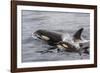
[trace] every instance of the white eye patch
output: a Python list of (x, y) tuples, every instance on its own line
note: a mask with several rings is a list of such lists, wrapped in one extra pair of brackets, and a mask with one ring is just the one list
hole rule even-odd
[(66, 48), (67, 48), (69, 47), (65, 44), (61, 44)]
[(46, 40), (50, 40), (50, 38), (46, 36), (42, 35), (41, 37)]
[(61, 49), (62, 48), (64, 47), (60, 45), (57, 45), (57, 47)]

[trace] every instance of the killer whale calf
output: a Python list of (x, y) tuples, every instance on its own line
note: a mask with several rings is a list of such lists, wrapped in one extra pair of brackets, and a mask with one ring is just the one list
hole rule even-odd
[[(61, 34), (54, 32), (46, 30), (40, 29), (42, 30), (37, 30), (37, 31), (33, 33), (36, 37), (40, 39), (45, 41), (45, 43), (46, 41), (48, 45), (53, 46), (44, 51), (40, 51), (43, 53), (49, 52), (48, 51), (53, 49), (57, 49), (58, 53), (61, 49), (62, 50), (69, 52), (76, 52), (80, 54), (81, 56), (81, 51), (85, 50), (84, 51), (84, 53), (90, 54), (89, 53), (87, 50), (89, 47), (89, 45), (84, 47), (83, 46), (84, 43), (89, 42), (85, 40), (86, 41), (83, 40), (81, 36), (83, 29), (84, 28), (82, 28), (78, 30), (69, 41), (69, 38), (66, 39), (65, 37), (63, 40), (63, 38), (62, 34)], [(68, 36), (64, 36), (66, 37)]]

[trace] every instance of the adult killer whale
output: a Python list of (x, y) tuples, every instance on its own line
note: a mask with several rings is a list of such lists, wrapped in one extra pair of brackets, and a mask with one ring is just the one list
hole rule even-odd
[(84, 53), (90, 54), (89, 53), (87, 50), (89, 47), (89, 45), (84, 47), (83, 48), (83, 43), (89, 42), (87, 41), (82, 40), (81, 33), (82, 35), (83, 28), (80, 28), (73, 36), (71, 40), (69, 41), (65, 40), (62, 38), (62, 34), (61, 34), (54, 32), (46, 30), (40, 29), (42, 30), (37, 30), (36, 32), (32, 33), (38, 38), (45, 41), (46, 42), (48, 43), (46, 44), (53, 46), (44, 51), (40, 51), (43, 53), (49, 52), (48, 51), (53, 49), (57, 49), (58, 52), (62, 50), (69, 52), (76, 52), (80, 54), (81, 56), (81, 53), (84, 49)]

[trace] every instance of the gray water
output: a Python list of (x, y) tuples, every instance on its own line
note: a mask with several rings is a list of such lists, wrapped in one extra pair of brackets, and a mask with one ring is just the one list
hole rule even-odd
[(67, 12), (51, 12), (41, 11), (37, 11), (23, 10), (22, 13), (22, 31), (21, 29), (22, 35), (21, 33), (22, 37), (22, 62), (30, 62), (47, 61), (54, 61), (63, 60), (61, 61), (66, 60), (80, 60), (89, 59), (89, 55), (85, 54), (81, 54), (83, 55), (81, 56), (77, 53), (61, 52), (57, 53), (57, 51), (55, 50), (53, 50), (53, 53), (47, 53), (43, 54), (35, 52), (37, 51), (40, 51), (45, 50), (50, 47), (50, 46), (46, 44), (46, 43), (41, 40), (36, 39), (32, 37), (32, 32), (33, 34), (36, 30), (41, 29), (43, 29), (52, 31), (59, 32), (64, 34), (67, 33), (71, 35), (73, 35), (75, 32), (76, 31), (82, 27), (83, 29), (84, 27), (84, 30), (82, 34), (82, 38), (83, 37), (88, 40), (89, 40), (90, 35), (89, 31), (90, 33), (90, 14), (86, 13), (77, 13), (73, 12), (75, 13)]

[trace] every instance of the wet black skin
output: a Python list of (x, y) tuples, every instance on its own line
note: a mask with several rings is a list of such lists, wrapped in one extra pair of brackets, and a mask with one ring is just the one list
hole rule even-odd
[[(77, 48), (69, 43), (67, 42), (66, 42), (61, 41), (57, 43), (57, 45), (61, 45), (64, 49), (65, 51), (70, 52), (78, 52)], [(67, 46), (68, 47), (63, 46), (63, 44)]]
[[(42, 35), (46, 36), (50, 38), (50, 40), (47, 40), (49, 41), (45, 40), (43, 41), (48, 41), (46, 42), (50, 45), (53, 46), (57, 44), (58, 42), (62, 41), (62, 35), (57, 33), (45, 30), (38, 30), (33, 34), (38, 34), (40, 37), (38, 37), (38, 38), (43, 40), (42, 37), (41, 39), (41, 34)], [(74, 41), (81, 40), (81, 36), (83, 29), (82, 27), (81, 29), (80, 29), (73, 35), (73, 39)]]
[(75, 43), (77, 40), (81, 40), (81, 36), (83, 31), (83, 28), (79, 29), (73, 36), (73, 39)]
[[(67, 42), (63, 42), (62, 39), (61, 34), (60, 34), (53, 32), (45, 30), (38, 30), (33, 34), (38, 35), (40, 36), (37, 36), (38, 38), (47, 42), (47, 44), (53, 46), (44, 51), (37, 51), (42, 53), (53, 52), (49, 50), (52, 50), (57, 49), (59, 53), (60, 49), (60, 48), (57, 47), (57, 45), (61, 45), (64, 49), (64, 51), (71, 52), (76, 52), (80, 54), (81, 56), (81, 50), (79, 50), (74, 46), (71, 44)], [(81, 39), (81, 34), (83, 30), (83, 28), (79, 29), (73, 36), (73, 39), (74, 41), (78, 39)], [(50, 40), (45, 40), (40, 37), (43, 35), (50, 38), (48, 39)], [(87, 48), (89, 47), (86, 47), (82, 49), (85, 49), (84, 53), (88, 53)], [(67, 45), (68, 47), (63, 46), (63, 44)], [(80, 44), (80, 46), (81, 46), (81, 45)]]
[[(33, 34), (38, 35), (40, 36), (37, 36), (38, 38), (45, 41), (45, 43), (46, 41), (48, 45), (53, 46), (51, 47), (46, 50), (42, 51), (36, 51), (41, 53), (44, 54), (42, 53), (53, 52), (51, 50), (57, 49), (57, 46), (56, 46), (58, 42), (62, 41), (62, 39), (61, 34), (55, 33), (56, 32), (52, 32), (45, 30), (38, 30)], [(46, 36), (50, 38), (50, 40), (45, 40), (41, 38), (42, 35)]]
[(62, 41), (62, 38), (60, 34), (53, 32), (52, 32), (45, 30), (39, 30), (37, 31), (33, 34), (38, 34), (40, 37), (37, 38), (42, 39), (41, 36), (42, 35), (46, 36), (50, 38), (50, 40), (44, 40), (44, 41), (48, 42), (46, 43), (52, 46), (56, 45), (56, 43), (59, 43), (57, 42)]

